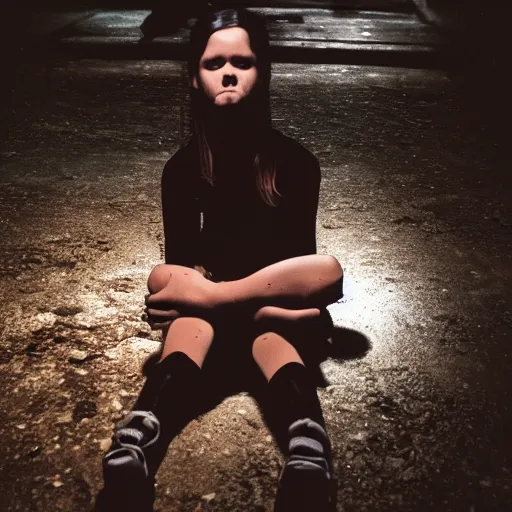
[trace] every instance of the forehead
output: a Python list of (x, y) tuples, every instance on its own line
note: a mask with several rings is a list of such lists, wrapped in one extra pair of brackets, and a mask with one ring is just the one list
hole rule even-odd
[(238, 55), (245, 56), (254, 56), (250, 44), (249, 36), (246, 30), (240, 27), (231, 27), (219, 30), (213, 33), (210, 37), (201, 59), (202, 60), (218, 56)]

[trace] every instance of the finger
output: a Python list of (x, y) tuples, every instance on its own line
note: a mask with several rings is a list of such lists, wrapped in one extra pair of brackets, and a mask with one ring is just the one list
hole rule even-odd
[(157, 322), (151, 323), (149, 324), (152, 331), (160, 330), (164, 330), (166, 329), (172, 324), (173, 320), (168, 320), (170, 321), (162, 322)]
[(177, 310), (164, 310), (148, 308), (147, 311), (147, 316), (154, 321), (157, 320), (164, 318), (167, 319), (174, 319), (180, 316), (180, 312)]
[(160, 301), (161, 302), (155, 301), (148, 301), (146, 304), (146, 309), (150, 308), (155, 310), (159, 310), (166, 311), (172, 309), (173, 304), (168, 301), (164, 302)]
[(165, 291), (165, 287), (164, 289), (160, 291), (153, 294), (151, 294), (147, 297), (146, 304), (152, 304), (162, 302), (164, 302), (164, 298), (168, 293), (168, 291)]

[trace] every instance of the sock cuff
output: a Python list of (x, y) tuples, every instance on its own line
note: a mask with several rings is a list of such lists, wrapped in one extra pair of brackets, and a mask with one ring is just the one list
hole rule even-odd
[(296, 387), (303, 388), (305, 385), (307, 388), (312, 387), (316, 389), (316, 386), (313, 380), (310, 370), (303, 364), (295, 362), (291, 362), (284, 365), (278, 370), (274, 374), (269, 381), (269, 386), (272, 388), (283, 386), (283, 383), (294, 383)]
[(176, 351), (167, 356), (161, 361), (157, 363), (153, 369), (154, 372), (163, 375), (173, 374), (173, 378), (179, 378), (182, 376), (201, 374), (201, 368), (186, 354), (184, 352)]

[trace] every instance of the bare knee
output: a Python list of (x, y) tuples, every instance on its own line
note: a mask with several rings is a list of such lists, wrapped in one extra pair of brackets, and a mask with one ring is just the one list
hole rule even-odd
[(166, 264), (159, 264), (153, 268), (148, 278), (147, 284), (149, 292), (152, 294), (156, 293), (162, 290), (168, 283), (170, 279), (171, 275), (170, 265)]
[(325, 306), (340, 300), (343, 296), (343, 270), (339, 262), (335, 257), (328, 255), (322, 256), (323, 260), (322, 270), (323, 278), (326, 286), (323, 292), (323, 300)]
[(343, 277), (343, 270), (340, 263), (334, 256), (328, 255), (321, 255), (320, 257), (322, 258), (325, 270), (327, 274), (333, 282), (339, 282)]
[(272, 335), (272, 333), (265, 333), (258, 336), (254, 341), (252, 347), (252, 354), (255, 361), (261, 366), (261, 362), (266, 358), (268, 354), (274, 352), (278, 347), (278, 340), (276, 340), (276, 336)]
[(212, 325), (208, 322), (200, 318), (194, 317), (182, 317), (175, 320), (170, 326), (165, 336), (163, 349), (161, 355), (161, 361), (173, 352), (183, 352), (201, 367), (213, 341), (214, 335), (214, 330)]
[(259, 336), (254, 340), (252, 348), (252, 354), (254, 359), (268, 380), (274, 375), (276, 371), (284, 365), (291, 362), (295, 362), (303, 364), (302, 360), (296, 349), (285, 339), (273, 332), (268, 332)]

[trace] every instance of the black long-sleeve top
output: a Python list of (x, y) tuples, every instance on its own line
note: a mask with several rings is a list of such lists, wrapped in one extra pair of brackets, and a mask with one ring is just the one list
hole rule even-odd
[(314, 155), (297, 142), (273, 129), (274, 144), (276, 148), (277, 162), (276, 186), (281, 196), (275, 208), (264, 202), (257, 188), (251, 161), (246, 157), (224, 162), (214, 159), (214, 186), (210, 185), (201, 175), (197, 144), (194, 139), (175, 153), (165, 166), (162, 178), (162, 205), (165, 242), (165, 263), (192, 266), (201, 265), (211, 272), (215, 281), (239, 279), (275, 262), (292, 257), (316, 253), (316, 218), (321, 175), (318, 161)]

